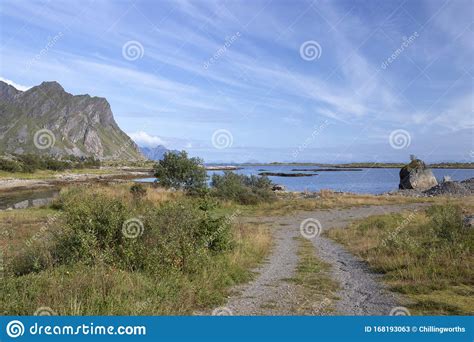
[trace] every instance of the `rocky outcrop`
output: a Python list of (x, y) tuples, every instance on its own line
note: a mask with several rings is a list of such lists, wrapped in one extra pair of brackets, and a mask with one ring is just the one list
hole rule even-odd
[(406, 165), (401, 169), (399, 174), (400, 178), (399, 189), (405, 189), (426, 190), (438, 185), (438, 183), (431, 170), (427, 168), (426, 164), (422, 161), (418, 159), (413, 159), (410, 163)]
[(108, 101), (104, 98), (81, 95), (75, 96), (66, 92), (58, 82), (45, 82), (26, 91), (21, 91), (5, 83), (0, 81), (0, 153), (46, 153), (54, 155), (92, 156), (99, 159), (131, 160), (144, 159), (137, 146), (119, 127), (115, 121)]
[(474, 228), (474, 215), (470, 215), (463, 218), (463, 226), (470, 229)]
[(437, 196), (441, 195), (450, 196), (467, 196), (471, 195), (472, 191), (461, 182), (451, 181), (445, 181), (425, 191), (424, 190), (424, 194), (430, 196)]
[(278, 184), (275, 184), (274, 186), (273, 184), (272, 191), (286, 191), (286, 188), (282, 185)]

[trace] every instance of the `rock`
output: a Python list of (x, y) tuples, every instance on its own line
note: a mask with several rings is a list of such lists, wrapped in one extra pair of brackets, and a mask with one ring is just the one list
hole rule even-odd
[(472, 192), (474, 192), (474, 177), (472, 178), (471, 178), (464, 180), (460, 182), (464, 187)]
[(474, 226), (474, 215), (469, 215), (471, 216), (467, 216), (463, 219), (463, 223), (464, 227), (469, 228), (473, 228)]
[(451, 182), (452, 180), (450, 176), (446, 175), (443, 177), (443, 182)]
[(92, 156), (97, 159), (128, 160), (140, 160), (144, 159), (135, 143), (120, 128), (115, 121), (110, 105), (106, 99), (87, 95), (73, 95), (65, 91), (58, 82), (44, 82), (25, 91), (18, 90), (0, 80), (0, 153), (39, 153), (37, 145), (45, 147), (43, 151), (55, 156), (68, 155), (81, 156)]
[(407, 189), (426, 190), (438, 185), (438, 183), (431, 170), (427, 168), (426, 164), (422, 161), (418, 159), (415, 159), (401, 169), (399, 174), (400, 180), (399, 189)]
[(425, 195), (432, 196), (442, 195), (455, 196), (467, 196), (471, 194), (471, 191), (461, 183), (453, 181), (447, 181), (449, 182), (444, 182), (429, 189), (423, 192)]
[(286, 191), (286, 188), (282, 185), (277, 184), (272, 187), (272, 191)]

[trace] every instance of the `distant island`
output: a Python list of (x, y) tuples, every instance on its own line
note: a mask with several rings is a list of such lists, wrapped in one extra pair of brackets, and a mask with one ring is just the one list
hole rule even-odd
[[(334, 164), (315, 163), (305, 162), (272, 162), (270, 163), (246, 163), (238, 164), (236, 165), (249, 166), (281, 165), (302, 166), (322, 167), (329, 168), (338, 168), (343, 169), (347, 168), (351, 169), (364, 168), (402, 168), (406, 163), (385, 163), (363, 162), (352, 163)], [(441, 169), (474, 169), (474, 163), (462, 162), (442, 162), (440, 163), (427, 164), (428, 168)]]

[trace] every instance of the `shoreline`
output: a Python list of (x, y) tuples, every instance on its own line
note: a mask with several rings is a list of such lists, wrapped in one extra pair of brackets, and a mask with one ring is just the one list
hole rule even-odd
[(29, 190), (36, 190), (45, 188), (60, 187), (72, 184), (92, 182), (109, 182), (129, 180), (137, 178), (147, 178), (154, 175), (151, 170), (123, 169), (115, 169), (113, 173), (94, 174), (92, 173), (71, 173), (65, 172), (49, 177), (35, 179), (9, 178), (0, 179), (0, 194), (16, 191)]

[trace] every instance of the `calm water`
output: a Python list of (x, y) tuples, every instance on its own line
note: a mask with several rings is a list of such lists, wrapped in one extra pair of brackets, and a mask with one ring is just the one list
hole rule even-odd
[[(246, 166), (241, 170), (234, 171), (234, 172), (247, 175), (255, 175), (261, 172), (310, 173), (318, 173), (318, 175), (310, 177), (269, 177), (274, 183), (284, 185), (289, 191), (318, 191), (322, 189), (330, 189), (335, 191), (339, 191), (359, 193), (378, 194), (398, 189), (399, 179), (399, 169), (386, 168), (380, 169), (362, 169), (362, 171), (316, 171), (312, 172), (304, 171), (292, 171), (292, 169), (317, 169), (317, 167), (309, 166), (304, 166), (280, 165), (278, 166)], [(454, 180), (463, 180), (469, 178), (474, 177), (474, 170), (464, 169), (432, 169), (433, 173), (440, 182), (446, 174)], [(208, 171), (209, 176), (215, 173), (222, 175), (223, 171)], [(140, 180), (149, 182), (154, 181), (154, 177)]]
[(17, 191), (13, 193), (4, 193), (0, 194), (0, 210), (10, 209), (23, 209), (33, 207), (38, 207), (50, 204), (53, 200), (58, 194), (60, 190), (53, 188), (55, 189), (47, 188), (49, 189), (29, 190), (25, 190)]

